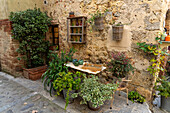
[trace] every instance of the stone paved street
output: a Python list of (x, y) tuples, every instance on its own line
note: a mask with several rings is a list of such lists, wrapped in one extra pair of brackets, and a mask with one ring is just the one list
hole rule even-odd
[(6, 78), (2, 76), (0, 76), (0, 113), (32, 113), (32, 111), (38, 111), (38, 113), (52, 113), (57, 111), (57, 113), (64, 113), (65, 111), (60, 107), (44, 97), (36, 92), (29, 90), (31, 89), (26, 88), (20, 84), (16, 83), (13, 79)]
[(54, 97), (56, 96), (50, 97), (50, 96), (48, 92), (44, 91), (43, 86), (41, 82), (41, 80), (36, 81), (32, 81), (24, 78), (15, 78), (5, 73), (1, 72), (0, 73), (0, 113), (31, 113), (34, 111), (38, 111), (38, 113), (65, 113), (63, 112), (70, 113), (151, 113), (147, 104), (146, 103), (142, 104), (133, 103), (129, 100), (129, 106), (126, 105), (126, 97), (125, 99), (126, 94), (122, 92), (121, 91), (122, 95), (120, 96), (116, 95), (113, 104), (113, 110), (109, 109), (110, 103), (110, 101), (105, 102), (105, 105), (98, 111), (90, 111), (86, 105), (80, 105), (79, 103), (80, 99), (79, 98), (74, 101), (74, 103), (70, 104), (69, 105), (66, 111), (64, 109), (65, 103), (62, 97), (63, 96)]

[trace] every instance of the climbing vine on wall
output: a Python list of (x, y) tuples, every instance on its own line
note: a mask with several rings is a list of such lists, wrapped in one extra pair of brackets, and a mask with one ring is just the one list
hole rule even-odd
[(162, 34), (161, 33), (158, 35), (159, 36), (154, 39), (159, 42), (158, 43), (157, 45), (150, 44), (146, 44), (146, 42), (138, 43), (137, 44), (141, 50), (149, 54), (153, 54), (155, 56), (150, 59), (151, 64), (147, 69), (150, 73), (151, 74), (154, 76), (158, 76), (159, 72), (162, 71), (162, 72), (166, 70), (163, 68), (164, 60), (164, 59), (167, 54), (166, 52), (161, 49), (160, 44), (162, 44), (161, 39)]
[[(10, 21), (12, 21), (13, 25), (12, 23), (13, 31), (12, 29), (13, 37), (14, 39), (18, 40), (20, 44), (18, 50), (17, 48), (17, 52), (21, 54), (23, 59), (25, 60), (26, 68), (32, 68), (44, 65), (44, 57), (48, 56), (47, 55), (46, 53), (48, 52), (48, 43), (45, 39), (45, 34), (48, 30), (48, 24), (50, 24), (51, 19), (44, 13), (40, 11), (41, 10), (36, 8), (34, 9), (29, 9), (25, 11), (15, 12), (11, 12), (10, 17)], [(22, 58), (17, 58), (20, 59)]]

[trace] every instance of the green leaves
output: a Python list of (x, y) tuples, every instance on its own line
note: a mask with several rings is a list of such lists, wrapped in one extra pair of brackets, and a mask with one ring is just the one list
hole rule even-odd
[(143, 50), (145, 52), (149, 53), (153, 53), (153, 55), (156, 51), (157, 47), (158, 46), (150, 44), (146, 44), (146, 42), (139, 43), (138, 41), (137, 45), (139, 46), (139, 49)]
[(83, 100), (79, 103), (82, 104), (87, 104), (87, 102), (91, 102), (93, 107), (96, 107), (104, 104), (103, 102), (108, 99), (111, 99), (112, 98), (113, 90), (114, 92), (117, 88), (117, 84), (103, 84), (97, 81), (99, 80), (97, 76), (91, 75), (88, 79), (85, 75), (84, 78), (83, 82), (80, 86), (80, 92), (78, 93), (73, 94), (72, 97), (74, 97), (74, 98), (78, 96), (78, 95), (82, 97)]
[[(170, 82), (165, 78), (162, 79), (157, 79), (157, 82), (155, 86), (155, 89), (158, 91), (160, 91), (159, 94), (160, 95), (167, 97), (165, 98), (170, 97)], [(158, 85), (157, 83), (161, 83)]]
[(145, 102), (145, 98), (139, 94), (139, 93), (135, 91), (131, 91), (128, 95), (128, 99), (132, 101), (134, 104), (135, 101), (141, 103)]
[(12, 21), (13, 25), (12, 23), (13, 31), (12, 29), (13, 37), (13, 38), (19, 41), (20, 45), (17, 51), (19, 53), (26, 56), (25, 60), (26, 68), (30, 68), (37, 67), (43, 65), (44, 65), (44, 58), (46, 58), (46, 54), (48, 54), (48, 46), (49, 46), (48, 42), (44, 40), (45, 36), (45, 34), (48, 30), (48, 24), (50, 24), (51, 19), (44, 13), (39, 10), (41, 9), (36, 9), (36, 8), (34, 9), (29, 9), (25, 11), (15, 12), (11, 12), (9, 17), (10, 21)]
[[(52, 87), (53, 89), (54, 87), (53, 81), (54, 82), (57, 78), (61, 78), (62, 76), (63, 75), (59, 72), (63, 72), (67, 73), (68, 71), (68, 67), (65, 66), (65, 63), (69, 61), (70, 58), (71, 60), (73, 55), (75, 51), (75, 49), (74, 48), (70, 48), (69, 52), (65, 53), (67, 52), (62, 51), (61, 54), (58, 54), (51, 51), (51, 54), (48, 56), (52, 59), (50, 63), (49, 64), (48, 70), (44, 73), (42, 77), (42, 81), (44, 81), (44, 89), (48, 90), (47, 89), (47, 81), (48, 79), (51, 83), (52, 85), (53, 83)], [(51, 96), (51, 92), (50, 90), (50, 94)]]
[(119, 53), (112, 53), (112, 57), (111, 61), (107, 63), (109, 71), (113, 72), (113, 75), (117, 77), (123, 78), (124, 77), (130, 72), (134, 72), (134, 68), (135, 69), (131, 64), (131, 60), (125, 53), (121, 53), (117, 52)]
[[(74, 90), (78, 90), (80, 86), (81, 81), (80, 77), (82, 76), (82, 73), (78, 72), (75, 73), (77, 74), (74, 74), (70, 72), (66, 73), (67, 72), (61, 72), (60, 71), (59, 76), (55, 81), (54, 79), (53, 86), (56, 91), (57, 91), (57, 95), (60, 95), (60, 92), (64, 89), (68, 90), (67, 91), (66, 101), (65, 110), (68, 105), (70, 96), (69, 98), (69, 91)], [(76, 98), (76, 95), (75, 96)]]

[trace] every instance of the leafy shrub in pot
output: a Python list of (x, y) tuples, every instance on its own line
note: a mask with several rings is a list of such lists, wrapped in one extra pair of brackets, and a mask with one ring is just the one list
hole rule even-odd
[(72, 57), (75, 52), (75, 49), (74, 48), (70, 48), (69, 52), (67, 54), (65, 51), (61, 51), (61, 54), (55, 53), (56, 52), (51, 52), (50, 58), (52, 59), (47, 70), (43, 75), (42, 78), (42, 82), (43, 80), (45, 90), (47, 90), (47, 87), (50, 86), (50, 90), (48, 90), (50, 93), (51, 96), (51, 92), (53, 88), (53, 84), (54, 80), (55, 80), (60, 76), (59, 73), (62, 72), (66, 72), (67, 74), (68, 70), (68, 67), (66, 66), (65, 65), (66, 62), (71, 61), (72, 61)]
[[(159, 93), (159, 95), (164, 96), (167, 98), (170, 97), (170, 83), (167, 79), (166, 81), (166, 78), (160, 79), (161, 78), (157, 78), (157, 82), (156, 83), (155, 88), (157, 91), (161, 91)], [(159, 84), (158, 85), (158, 83), (159, 83)]]
[(157, 81), (155, 87), (156, 90), (159, 91), (158, 95), (161, 95), (161, 108), (169, 112), (170, 112), (170, 106), (169, 108), (170, 102), (170, 84), (169, 80), (164, 77), (162, 79), (158, 78), (157, 77)]
[(45, 34), (48, 30), (48, 25), (50, 24), (51, 20), (46, 14), (46, 13), (40, 11), (40, 9), (36, 9), (36, 8), (34, 9), (29, 9), (25, 11), (15, 12), (17, 13), (11, 12), (11, 13), (9, 17), (10, 21), (12, 21), (12, 23), (13, 31), (12, 29), (13, 38), (19, 41), (19, 47), (16, 51), (22, 55), (22, 57), (17, 59), (21, 60), (19, 59), (23, 58), (25, 62), (25, 67), (29, 69), (29, 68), (33, 68), (38, 67), (44, 65), (44, 57), (46, 57), (48, 53), (48, 50), (49, 42), (45, 40)]
[(71, 94), (70, 92), (74, 93), (76, 89), (77, 90), (78, 90), (80, 86), (81, 80), (82, 73), (78, 72), (77, 72), (74, 74), (70, 72), (66, 73), (67, 72), (61, 72), (60, 71), (59, 76), (53, 83), (53, 86), (56, 91), (57, 91), (57, 95), (60, 95), (60, 92), (63, 91), (66, 102), (65, 108), (65, 110), (68, 105), (69, 101), (71, 101), (74, 99), (70, 98)]
[(126, 54), (122, 52), (123, 53), (117, 52), (119, 53), (112, 53), (111, 56), (112, 58), (110, 62), (107, 62), (107, 65), (110, 72), (113, 72), (113, 76), (115, 76), (119, 78), (122, 78), (126, 77), (127, 74), (132, 71), (133, 73), (135, 68), (132, 66), (131, 62), (131, 58), (129, 58)]
[(97, 108), (105, 103), (104, 102), (104, 101), (112, 98), (113, 90), (114, 92), (117, 88), (117, 84), (113, 84), (109, 83), (110, 84), (104, 84), (100, 83), (98, 77), (96, 77), (93, 75), (92, 74), (90, 78), (87, 78), (85, 75), (84, 78), (83, 82), (80, 86), (80, 92), (74, 94), (71, 96), (75, 98), (79, 95), (83, 99), (80, 103), (80, 104), (84, 104), (91, 103), (91, 105), (93, 108)]

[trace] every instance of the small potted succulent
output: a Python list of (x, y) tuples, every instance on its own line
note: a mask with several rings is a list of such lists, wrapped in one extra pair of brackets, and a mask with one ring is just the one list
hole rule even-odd
[(91, 75), (90, 78), (87, 78), (85, 75), (84, 78), (83, 82), (80, 86), (80, 91), (78, 93), (74, 93), (72, 96), (73, 98), (74, 96), (74, 98), (78, 96), (82, 97), (83, 100), (79, 103), (82, 104), (88, 104), (88, 107), (92, 110), (97, 110), (103, 105), (105, 101), (111, 99), (112, 97), (113, 92), (117, 89), (117, 84), (110, 84), (112, 83), (104, 84), (100, 83), (98, 77), (96, 77), (93, 75)]
[(60, 95), (60, 92), (63, 91), (64, 98), (66, 101), (65, 110), (66, 108), (67, 107), (69, 103), (73, 102), (73, 98), (70, 96), (77, 91), (75, 90), (78, 90), (80, 86), (81, 80), (80, 78), (82, 74), (79, 72), (77, 72), (74, 74), (70, 72), (66, 73), (67, 72), (61, 72), (60, 71), (59, 76), (53, 83), (53, 86), (56, 91), (57, 91), (57, 95)]

